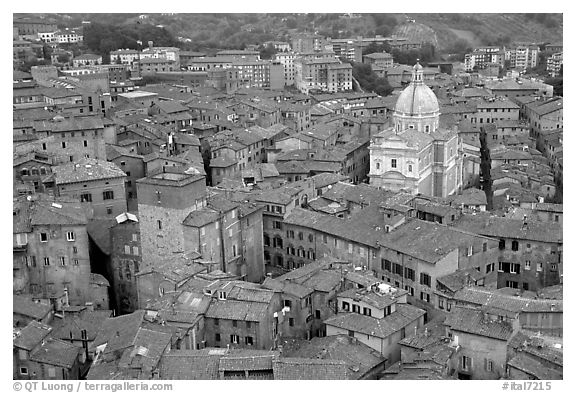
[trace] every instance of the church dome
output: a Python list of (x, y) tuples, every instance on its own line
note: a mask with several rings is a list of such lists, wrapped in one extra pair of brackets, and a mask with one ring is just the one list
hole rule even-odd
[(433, 91), (423, 83), (423, 68), (418, 62), (413, 68), (412, 81), (408, 87), (402, 91), (396, 103), (395, 112), (406, 116), (422, 116), (437, 114), (439, 113), (439, 106), (437, 98)]

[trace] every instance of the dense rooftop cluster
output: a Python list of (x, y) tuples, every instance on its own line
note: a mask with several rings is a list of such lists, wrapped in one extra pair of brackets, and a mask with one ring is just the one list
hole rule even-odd
[[(514, 74), (535, 59), (533, 44), (513, 47), (515, 72), (499, 79), (490, 74), (507, 53), (505, 48), (476, 48), (462, 63), (399, 64), (389, 52), (361, 55), (367, 45), (387, 43), (396, 52), (417, 49), (424, 44), (396, 36), (333, 40), (314, 34), (294, 34), (289, 42), (269, 41), (277, 52), (273, 60), (262, 60), (257, 48), (200, 53), (169, 46), (113, 50), (107, 65), (100, 55), (83, 53), (75, 57), (60, 44), (82, 45), (82, 29), (59, 31), (46, 19), (19, 19), (14, 21), (13, 146), (13, 333), (14, 379), (256, 379), (562, 379), (563, 290), (563, 98), (553, 95), (552, 86)], [(376, 74), (387, 79), (394, 92), (386, 97), (356, 89), (349, 61), (370, 64)], [(15, 69), (39, 54), (36, 39), (53, 48), (52, 64), (32, 67), (29, 74)], [(552, 73), (559, 59), (553, 47)]]

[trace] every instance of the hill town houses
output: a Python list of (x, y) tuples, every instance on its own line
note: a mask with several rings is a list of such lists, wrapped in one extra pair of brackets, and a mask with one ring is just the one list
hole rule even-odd
[[(13, 375), (14, 379), (442, 379), (563, 379), (563, 313), (562, 98), (540, 83), (522, 83), (520, 78), (494, 80), (473, 71), (473, 65), (486, 61), (481, 50), (466, 56), (466, 70), (398, 63), (386, 52), (362, 57), (362, 41), (339, 42), (306, 32), (269, 44), (283, 49), (267, 61), (253, 48), (204, 54), (155, 45), (111, 51), (108, 65), (100, 54), (84, 53), (64, 64), (34, 65), (29, 72), (13, 71)], [(15, 37), (30, 41), (32, 34), (61, 54), (67, 51), (64, 39), (82, 42), (81, 28), (64, 31), (42, 20), (14, 20)], [(351, 65), (344, 54), (388, 74), (394, 91), (388, 97), (357, 89)], [(31, 46), (14, 40), (15, 63), (35, 54)], [(397, 36), (396, 47), (419, 45)], [(491, 179), (489, 198), (483, 181)]]

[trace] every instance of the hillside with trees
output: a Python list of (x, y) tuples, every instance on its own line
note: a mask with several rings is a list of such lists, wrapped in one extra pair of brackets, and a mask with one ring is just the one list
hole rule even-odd
[(479, 45), (505, 45), (515, 42), (561, 42), (563, 38), (563, 14), (477, 14), (455, 13), (433, 14), (293, 14), (287, 13), (265, 14), (208, 14), (149, 14), (141, 15), (133, 14), (43, 14), (48, 18), (55, 20), (60, 27), (76, 27), (85, 22), (113, 27), (109, 32), (122, 34), (123, 38), (112, 38), (100, 31), (90, 45), (91, 49), (101, 54), (118, 45), (130, 48), (138, 40), (146, 41), (150, 39), (156, 43), (178, 41), (183, 49), (210, 52), (221, 49), (242, 49), (249, 45), (261, 46), (264, 42), (272, 40), (288, 41), (291, 34), (298, 32), (316, 33), (333, 39), (367, 37), (378, 35), (387, 36), (394, 34), (412, 39), (430, 42), (438, 54), (462, 56), (469, 48)]

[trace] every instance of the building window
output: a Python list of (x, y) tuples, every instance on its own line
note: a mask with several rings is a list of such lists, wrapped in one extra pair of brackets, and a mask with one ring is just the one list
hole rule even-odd
[(462, 370), (468, 370), (471, 366), (471, 358), (468, 357), (463, 355), (461, 358), (461, 366)]
[(88, 147), (88, 142), (89, 141), (85, 140), (83, 142), (84, 147)]
[(74, 232), (69, 231), (66, 233), (66, 237), (67, 241), (75, 241), (75, 236)]
[(83, 202), (92, 202), (92, 197), (91, 193), (84, 193), (80, 195), (80, 201)]
[(518, 241), (514, 240), (513, 242), (512, 240), (512, 251), (518, 251), (519, 247)]
[(487, 243), (483, 243), (483, 252), (486, 252), (487, 250)]
[(359, 314), (360, 312), (360, 306), (355, 304), (352, 304), (352, 312), (357, 313)]
[(383, 259), (381, 261), (383, 270), (390, 271), (391, 271), (391, 262), (389, 260)]
[(49, 257), (44, 257), (44, 266), (49, 266), (50, 264), (50, 262)]
[(157, 220), (157, 226), (158, 230), (162, 230), (162, 222), (161, 220)]
[(239, 342), (239, 336), (237, 335), (230, 335), (230, 342), (233, 344), (238, 344)]
[(60, 256), (59, 259), (61, 267), (62, 266), (66, 266), (65, 256), (64, 258), (64, 256)]
[(109, 190), (103, 192), (103, 200), (109, 200), (114, 199), (114, 195), (113, 191)]
[(531, 266), (531, 262), (530, 260), (526, 260), (525, 263), (525, 270), (530, 270)]
[(354, 337), (354, 331), (350, 330), (348, 330), (348, 336), (350, 337)]
[(551, 263), (550, 266), (550, 270), (553, 271), (557, 271), (557, 264), (555, 263)]
[(439, 298), (439, 299), (438, 303), (439, 309), (444, 309), (444, 300), (445, 299)]
[(106, 212), (108, 215), (112, 215), (113, 213), (113, 207), (111, 206), (107, 206), (106, 208)]
[(74, 265), (78, 265), (79, 264), (79, 260), (78, 259), (74, 259)]
[(314, 237), (313, 236), (312, 234), (309, 234), (308, 238), (309, 242), (313, 242)]
[(315, 318), (317, 319), (321, 319), (321, 311), (319, 310), (315, 310)]
[(232, 326), (235, 327), (237, 327), (237, 321), (235, 320), (232, 321)]
[(506, 243), (505, 239), (500, 239), (499, 242), (499, 248), (500, 250), (504, 250), (505, 248), (505, 243)]
[[(221, 291), (220, 293), (219, 291), (219, 299), (224, 300), (226, 299), (226, 292)], [(234, 323), (233, 325), (235, 326)]]
[(350, 310), (350, 306), (348, 302), (342, 302), (342, 308), (344, 311), (348, 311)]
[(245, 344), (247, 345), (251, 345), (249, 346), (253, 345), (253, 337), (247, 336), (245, 338)]
[(40, 242), (47, 242), (48, 240), (48, 234), (46, 233), (40, 233)]
[(421, 273), (420, 276), (420, 284), (423, 285), (430, 287), (431, 285), (431, 278), (428, 274), (424, 273)]
[(397, 168), (397, 159), (391, 159), (391, 167), (393, 168)]
[(215, 340), (216, 342), (220, 342), (221, 338), (220, 339), (220, 335), (221, 334), (217, 333), (215, 335)]
[(20, 367), (20, 369), (19, 370), (21, 375), (28, 375), (28, 368), (26, 367)]
[(370, 316), (371, 316), (371, 309), (366, 307), (364, 307), (363, 310), (363, 315)]
[(294, 318), (289, 318), (289, 326), (292, 327), (294, 326)]
[(493, 371), (493, 362), (491, 360), (487, 359), (486, 360), (486, 371), (491, 372)]
[(408, 166), (408, 171), (411, 172), (412, 172), (412, 166), (410, 163)]
[(139, 248), (135, 246), (132, 249), (132, 254), (137, 256), (138, 254), (139, 256)]

